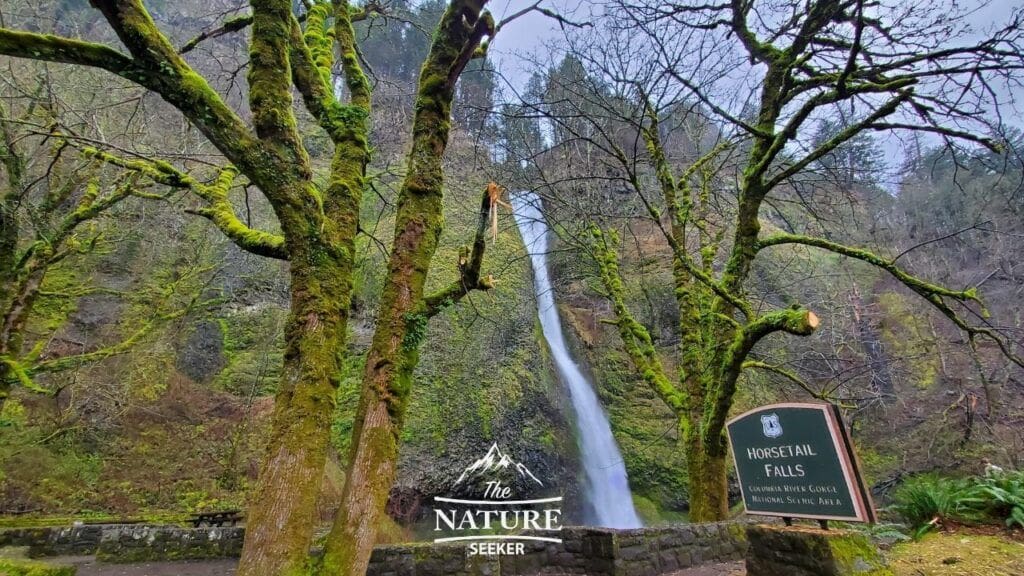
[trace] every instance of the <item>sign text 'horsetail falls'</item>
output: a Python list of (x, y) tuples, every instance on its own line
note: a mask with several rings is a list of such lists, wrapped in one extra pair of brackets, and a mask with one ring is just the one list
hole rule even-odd
[(561, 542), (556, 533), (561, 530), (562, 496), (532, 497), (545, 486), (524, 464), (515, 460), (495, 443), (486, 454), (464, 469), (454, 485), (460, 497), (435, 497), (434, 529), (439, 535), (433, 542), (469, 542), (468, 552), (473, 555), (524, 554), (524, 541)]
[(838, 407), (829, 404), (786, 403), (760, 407), (729, 420), (727, 427), (744, 504), (749, 514), (845, 521), (875, 522), (875, 515), (872, 503), (864, 484), (848, 433), (842, 422)]

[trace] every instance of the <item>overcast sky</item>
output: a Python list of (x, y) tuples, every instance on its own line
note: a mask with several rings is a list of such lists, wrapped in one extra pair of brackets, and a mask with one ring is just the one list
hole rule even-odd
[[(557, 22), (537, 12), (532, 12), (511, 23), (498, 35), (491, 48), (490, 53), (497, 67), (517, 88), (521, 88), (529, 77), (531, 71), (517, 56), (535, 54), (543, 50), (546, 44), (561, 37), (562, 33)], [(969, 20), (979, 36), (991, 28), (1004, 23), (1012, 10), (1024, 8), (1024, 0), (968, 1), (962, 5), (978, 7)], [(586, 21), (593, 12), (595, 1), (546, 0), (542, 5), (576, 21)], [(498, 21), (533, 4), (537, 0), (493, 0), (487, 5)]]
[[(503, 76), (518, 90), (522, 89), (532, 73), (531, 66), (524, 57), (537, 54), (544, 50), (545, 45), (563, 36), (556, 21), (536, 12), (532, 12), (511, 23), (501, 31), (489, 49), (490, 57)], [(499, 21), (533, 4), (536, 0), (492, 0), (489, 6), (496, 19)], [(585, 17), (589, 12), (585, 5), (589, 2), (570, 2), (576, 7), (568, 7), (561, 0), (547, 0), (543, 6), (554, 9), (567, 17), (576, 16)]]
[[(549, 57), (547, 47), (564, 36), (557, 22), (537, 12), (532, 12), (511, 23), (500, 32), (489, 49), (492, 62), (500, 74), (498, 84), (506, 99), (514, 99), (514, 92), (521, 92), (536, 66), (530, 61), (544, 61)], [(976, 35), (980, 36), (1004, 24), (1013, 10), (1024, 8), (1024, 0), (968, 0), (960, 4), (961, 8), (975, 7), (969, 21)], [(588, 1), (546, 0), (543, 5), (574, 21), (590, 20), (597, 3)], [(902, 162), (903, 154), (908, 145), (900, 134), (878, 134), (878, 139), (885, 150), (893, 185), (898, 178), (895, 171)], [(1005, 122), (1024, 128), (1021, 116), (1024, 111), (1024, 92), (1015, 90), (1000, 95), (1004, 100), (1003, 117)], [(498, 21), (533, 4), (536, 0), (492, 0), (488, 6)]]

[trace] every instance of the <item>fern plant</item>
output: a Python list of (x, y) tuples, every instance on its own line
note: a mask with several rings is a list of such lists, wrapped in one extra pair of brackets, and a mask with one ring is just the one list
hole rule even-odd
[(1008, 528), (1019, 527), (1024, 529), (1024, 470), (1015, 472), (1003, 473), (979, 479), (978, 489), (987, 501), (987, 511), (992, 517), (1002, 520)]
[(956, 479), (932, 475), (917, 476), (904, 483), (894, 494), (894, 504), (889, 509), (901, 516), (914, 530), (915, 538), (919, 537), (947, 521), (966, 523), (1002, 523), (1008, 528), (1024, 528), (1024, 471), (1011, 471), (980, 477)]
[(898, 488), (894, 495), (894, 503), (890, 509), (902, 517), (914, 530), (915, 539), (919, 537), (946, 521), (951, 520), (970, 523), (982, 521), (984, 516), (980, 510), (986, 501), (975, 484), (968, 480), (955, 479), (928, 474), (911, 478)]

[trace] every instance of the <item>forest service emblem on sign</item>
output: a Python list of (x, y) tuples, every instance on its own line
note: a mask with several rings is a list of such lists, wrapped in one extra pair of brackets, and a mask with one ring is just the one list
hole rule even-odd
[(783, 430), (779, 418), (779, 417), (776, 413), (761, 415), (761, 419), (764, 436), (770, 438), (777, 438), (783, 435)]

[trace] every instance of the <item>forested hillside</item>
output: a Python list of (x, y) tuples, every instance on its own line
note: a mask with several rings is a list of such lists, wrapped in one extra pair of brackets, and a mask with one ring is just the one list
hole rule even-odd
[[(290, 302), (289, 262), (250, 253), (281, 251), (280, 209), (260, 194), (256, 183), (224, 168), (222, 152), (159, 96), (124, 79), (91, 68), (3, 57), (0, 92), (3, 222), (0, 268), (5, 321), (0, 422), (0, 514), (145, 518), (245, 506), (256, 484), (284, 371)], [(779, 184), (759, 212), (761, 235), (813, 236), (871, 251), (885, 265), (800, 243), (780, 243), (751, 263), (743, 302), (759, 314), (777, 309), (813, 313), (813, 327), (768, 335), (756, 344), (738, 381), (730, 415), (770, 401), (824, 399), (841, 405), (878, 498), (907, 475), (928, 471), (980, 473), (984, 458), (1008, 468), (1024, 468), (1024, 374), (1020, 365), (1024, 286), (1024, 137), (1009, 129), (952, 146), (947, 135), (863, 132), (820, 154)], [(679, 181), (699, 204), (691, 231), (680, 236), (710, 271), (721, 272), (734, 242), (725, 229), (742, 207), (741, 183), (755, 138), (715, 120), (709, 104), (667, 87), (656, 70), (610, 57), (627, 46), (593, 41), (592, 34), (623, 35), (622, 29), (568, 27), (561, 50), (539, 54), (523, 91), (506, 85), (488, 56), (470, 59), (458, 80), (444, 160), (443, 230), (425, 282), (428, 295), (460, 281), (481, 217), (481, 196), (491, 180), (511, 191), (536, 191), (555, 234), (550, 257), (561, 315), (577, 358), (594, 380), (623, 454), (638, 511), (649, 524), (683, 518), (690, 508), (683, 425), (632, 358), (638, 342), (672, 383), (680, 380), (690, 334), (679, 327), (715, 320), (681, 318), (670, 214), (658, 191), (665, 174), (701, 164)], [(510, 213), (499, 206), (498, 228), (483, 257), (481, 289), (442, 301), (435, 315), (402, 315), (418, 356), (400, 435), (400, 458), (379, 540), (411, 538), (433, 496), (448, 494), (462, 469), (496, 441), (567, 497), (569, 521), (583, 518), (573, 416), (540, 334), (529, 260)], [(327, 461), (316, 506), (321, 523), (329, 523), (340, 504), (364, 373), (387, 286), (399, 200), (408, 164), (420, 72), (447, 2), (392, 0), (381, 13), (352, 19), (361, 63), (372, 87), (365, 186), (359, 202), (344, 349), (334, 352), (340, 365)], [(223, 25), (249, 13), (244, 2), (145, 2), (155, 22), (228, 104), (249, 122), (246, 34)], [(4, 0), (2, 26), (116, 43), (99, 12), (81, 2)], [(336, 184), (333, 135), (312, 112), (301, 109), (295, 126), (317, 187)], [(774, 165), (791, 165), (807, 149), (831, 142), (859, 119), (830, 113), (810, 119)], [(624, 308), (648, 337), (623, 341)], [(953, 318), (929, 299), (962, 292)], [(888, 270), (897, 268), (929, 283), (919, 292)], [(607, 265), (613, 260), (622, 281), (616, 289)], [(991, 335), (962, 331), (961, 319)]]
[[(201, 207), (188, 196), (161, 189), (153, 198), (129, 198), (89, 223), (96, 244), (73, 254), (50, 269), (29, 321), (25, 349), (35, 349), (39, 362), (126, 345), (105, 359), (33, 377), (42, 394), (18, 388), (4, 406), (3, 509), (8, 513), (144, 515), (242, 506), (258, 470), (274, 390), (280, 376), (283, 326), (287, 312), (286, 268), (240, 251), (194, 212)], [(405, 522), (416, 518), (428, 497), (444, 492), (481, 445), (496, 439), (570, 494), (574, 491), (574, 445), (567, 429), (564, 399), (548, 367), (535, 326), (536, 312), (524, 249), (515, 230), (503, 225), (496, 244), (488, 249), (486, 271), (497, 277), (497, 288), (445, 312), (430, 325), (404, 440), (401, 474), (388, 510)], [(338, 464), (347, 452), (358, 395), (359, 373), (372, 332), (394, 212), (395, 191), (408, 143), (401, 130), (411, 121), (411, 91), (429, 39), (423, 30), (434, 26), (445, 5), (437, 1), (414, 8), (396, 5), (400, 19), (360, 27), (383, 47), (395, 45), (394, 35), (406, 38), (401, 56), (367, 49), (376, 78), (379, 107), (372, 122), (378, 138), (371, 189), (364, 199), (350, 327), (351, 336), (332, 434), (335, 449), (324, 479), (324, 519), (336, 509), (342, 478)], [(43, 130), (75, 131), (84, 143), (100, 135), (135, 151), (175, 150), (186, 163), (204, 164), (205, 147), (159, 103), (94, 72), (8, 61), (14, 84), (5, 98), (6, 129), (26, 160), (26, 178), (51, 178), (54, 158), (68, 171), (96, 170), (77, 146), (66, 146), (59, 156)], [(462, 81), (452, 149), (448, 155), (447, 226), (430, 284), (440, 289), (455, 276), (460, 247), (473, 239), (481, 192), (494, 170), (481, 152), (494, 125), (477, 119), (492, 103), (491, 77), (471, 70)], [(273, 222), (268, 206), (246, 190), (231, 195), (249, 225)], [(95, 24), (92, 11), (65, 6), (24, 6), (16, 14), (50, 14), (66, 23), (76, 15), (82, 28)], [(218, 20), (182, 22), (169, 14), (161, 20), (185, 42)], [(311, 126), (304, 133), (317, 164), (330, 161), (316, 141), (324, 137)], [(203, 44), (199, 51), (229, 54), (236, 37), (226, 36)], [(66, 87), (93, 86), (84, 102)], [(153, 320), (154, 305), (165, 306), (173, 318)], [(45, 186), (36, 186), (31, 202), (45, 203)], [(238, 79), (218, 68), (226, 84)], [(95, 178), (117, 178), (103, 168)]]

